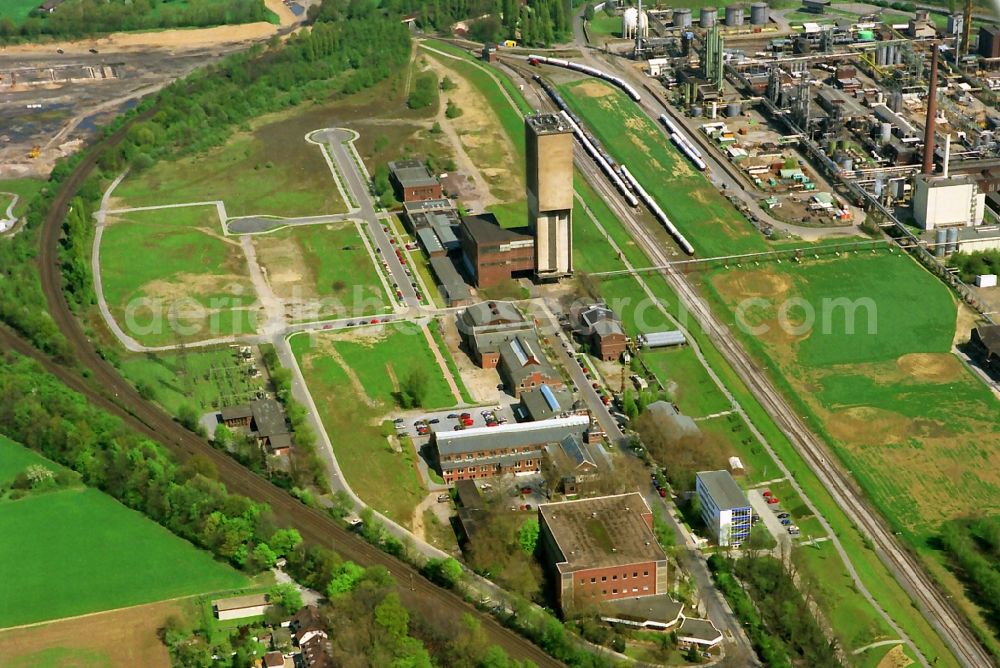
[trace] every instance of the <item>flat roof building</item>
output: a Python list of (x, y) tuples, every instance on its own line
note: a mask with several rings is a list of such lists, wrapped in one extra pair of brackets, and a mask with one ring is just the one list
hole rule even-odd
[(570, 392), (563, 388), (552, 387), (544, 383), (537, 388), (525, 391), (520, 394), (520, 410), (523, 416), (532, 421), (551, 419), (572, 409), (573, 401)]
[(424, 164), (417, 159), (388, 162), (390, 174), (398, 199), (403, 202), (410, 202), (424, 200), (434, 200), (442, 198), (443, 192), (440, 182), (432, 175)]
[(702, 519), (718, 545), (724, 547), (728, 546), (737, 547), (750, 536), (752, 510), (750, 504), (744, 492), (736, 483), (728, 471), (704, 471), (696, 473), (696, 490), (701, 506)]
[(667, 592), (667, 565), (666, 556), (654, 535), (652, 512), (640, 494), (634, 492), (625, 494), (539, 505), (540, 540), (544, 550), (546, 565), (555, 578), (560, 608), (564, 614), (577, 607), (590, 605), (600, 606), (604, 601), (649, 596)]
[(510, 279), (516, 275), (533, 272), (535, 267), (534, 254), (535, 240), (531, 235), (512, 229), (502, 228), (493, 214), (482, 214), (473, 216), (462, 216), (459, 235), (464, 264), (477, 287), (489, 287)]
[(269, 600), (267, 594), (262, 593), (214, 600), (212, 606), (218, 619), (222, 621), (252, 617), (264, 614), (269, 606)]
[(472, 296), (469, 286), (458, 271), (450, 257), (443, 257), (430, 257), (429, 263), (437, 281), (439, 290), (448, 307), (465, 306), (471, 304)]
[(674, 601), (666, 593), (652, 596), (617, 599), (608, 601), (601, 605), (600, 619), (608, 623), (625, 625), (645, 629), (663, 631), (673, 627), (684, 620), (683, 613), (684, 604)]

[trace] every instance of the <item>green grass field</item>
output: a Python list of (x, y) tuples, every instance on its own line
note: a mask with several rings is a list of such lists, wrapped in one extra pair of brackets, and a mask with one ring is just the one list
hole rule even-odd
[(256, 397), (256, 391), (263, 386), (262, 380), (250, 377), (247, 372), (248, 366), (238, 362), (231, 348), (186, 351), (182, 353), (152, 353), (132, 355), (122, 358), (119, 368), (125, 377), (137, 386), (150, 388), (154, 400), (164, 406), (168, 413), (176, 415), (182, 405), (193, 405), (201, 412), (217, 410), (224, 406), (243, 403)]
[(316, 301), (320, 307), (315, 316), (338, 316), (342, 317), (385, 313), (389, 301), (375, 265), (353, 221), (331, 224), (296, 226), (252, 237), (258, 260), (267, 270), (268, 281), (278, 297), (287, 299)]
[[(104, 295), (118, 322), (126, 332), (148, 346), (184, 340), (194, 340), (255, 331), (247, 310), (257, 301), (247, 274), (245, 257), (235, 240), (222, 238), (215, 206), (200, 206), (126, 213), (110, 218), (101, 243), (100, 256)], [(155, 257), (155, 261), (140, 261), (136, 259)], [(134, 324), (130, 324), (127, 313), (132, 313)]]
[(15, 23), (19, 23), (29, 15), (31, 11), (38, 7), (41, 3), (36, 0), (5, 0), (0, 5), (0, 18), (6, 17), (12, 19)]
[(693, 417), (701, 417), (729, 410), (731, 406), (726, 398), (718, 389), (697, 357), (693, 349), (689, 347), (675, 348), (644, 351), (641, 355), (642, 361), (653, 370), (659, 380), (665, 385), (676, 383), (677, 391), (673, 392), (673, 399), (682, 412)]
[(319, 340), (315, 346), (309, 335), (297, 334), (289, 340), (330, 439), (339, 465), (346, 479), (357, 494), (368, 504), (404, 526), (411, 526), (414, 509), (427, 493), (418, 476), (413, 450), (405, 447), (398, 453), (390, 446), (379, 425), (370, 422), (371, 408), (365, 404), (365, 397), (360, 396), (343, 366), (329, 352), (329, 343)]
[(762, 251), (767, 249), (765, 241), (704, 176), (691, 167), (684, 157), (670, 145), (669, 140), (646, 115), (639, 111), (631, 100), (610, 85), (592, 78), (558, 86), (570, 105), (614, 158), (627, 166), (632, 174), (642, 183), (701, 256), (715, 256)]
[(595, 14), (594, 19), (587, 23), (587, 27), (588, 33), (591, 39), (602, 37), (605, 38), (618, 38), (622, 37), (622, 17), (618, 15), (608, 15), (602, 11)]
[(171, 161), (161, 161), (149, 169), (125, 180), (115, 191), (116, 207), (131, 207), (222, 200), (230, 217), (253, 215), (270, 215), (287, 217), (329, 214), (347, 211), (328, 165), (319, 146), (306, 141), (296, 124), (288, 121), (289, 112), (279, 112), (255, 122), (253, 131), (236, 134), (224, 146), (203, 154)]
[(0, 436), (0, 487), (9, 485), (16, 475), (22, 472), (30, 465), (41, 465), (53, 471), (59, 470), (59, 465), (1, 435)]
[[(12, 211), (15, 216), (23, 214), (27, 206), (35, 195), (45, 186), (45, 181), (37, 179), (10, 179), (6, 180), (0, 180), (0, 192), (5, 192), (19, 195), (19, 199), (17, 204)], [(7, 195), (0, 195), (0, 215), (5, 217), (7, 209), (12, 198)]]
[[(8, 577), (0, 578), (0, 628), (200, 593), (245, 586), (247, 578), (137, 513), (95, 489), (65, 489), (0, 503), (0, 533), (5, 539), (0, 546), (0, 561), (13, 569)], [(41, 458), (9, 440), (0, 439), (0, 458), (4, 476), (12, 470), (12, 462), (35, 463)]]
[(877, 641), (892, 639), (897, 637), (888, 625), (861, 594), (856, 591), (853, 581), (830, 541), (794, 549), (792, 553), (793, 561), (808, 590), (812, 592), (825, 612), (841, 647), (848, 652)]

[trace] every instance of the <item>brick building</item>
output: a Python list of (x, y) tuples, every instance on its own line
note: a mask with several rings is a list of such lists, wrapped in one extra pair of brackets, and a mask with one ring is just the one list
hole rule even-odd
[(457, 327), (465, 347), (476, 364), (483, 368), (495, 368), (500, 361), (500, 345), (521, 333), (529, 333), (533, 331), (533, 326), (511, 302), (492, 301), (473, 304), (457, 315)]
[(291, 434), (287, 424), (284, 410), (279, 402), (273, 399), (262, 399), (235, 406), (226, 407), (221, 410), (221, 420), (226, 427), (246, 429), (257, 439), (258, 445), (265, 449), (266, 453), (273, 456), (288, 456), (293, 445)]
[(431, 174), (423, 163), (416, 159), (388, 162), (392, 184), (395, 190), (397, 199), (403, 202), (410, 202), (426, 200), (435, 200), (443, 198), (443, 190), (439, 181)]
[(535, 239), (530, 235), (511, 229), (501, 228), (493, 214), (483, 214), (474, 216), (463, 216), (459, 234), (464, 264), (477, 287), (490, 287), (521, 273), (529, 274), (533, 272), (535, 267), (534, 250)]
[(568, 436), (582, 437), (591, 422), (586, 416), (571, 417), (537, 422), (513, 424), (434, 433), (433, 442), (438, 466), (446, 483), (473, 479), (488, 478), (511, 474), (536, 472), (541, 468), (544, 448), (547, 444), (561, 441)]
[(618, 361), (627, 348), (628, 338), (617, 315), (603, 304), (595, 304), (581, 310), (577, 315), (579, 322), (578, 336), (589, 345), (591, 353), (605, 361)]
[(656, 595), (667, 591), (667, 559), (654, 534), (652, 512), (640, 494), (634, 493), (539, 505), (540, 538), (544, 550), (546, 566), (555, 578), (560, 607), (565, 615), (574, 608), (588, 605), (597, 606), (603, 601)]
[(556, 389), (564, 386), (562, 378), (549, 362), (542, 349), (540, 341), (534, 332), (519, 333), (499, 346), (499, 361), (497, 368), (500, 376), (508, 392), (518, 399), (522, 392), (539, 388), (544, 384)]

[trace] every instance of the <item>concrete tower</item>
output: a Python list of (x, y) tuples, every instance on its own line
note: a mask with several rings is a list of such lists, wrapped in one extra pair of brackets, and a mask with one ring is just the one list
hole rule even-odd
[(535, 270), (539, 278), (554, 278), (572, 273), (572, 226), (571, 222), (573, 203), (573, 136), (571, 128), (559, 114), (539, 114), (525, 118), (526, 142), (526, 175), (529, 227), (535, 239)]

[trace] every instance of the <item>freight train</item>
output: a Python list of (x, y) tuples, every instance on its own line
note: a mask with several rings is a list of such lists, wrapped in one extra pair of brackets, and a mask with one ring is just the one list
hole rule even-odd
[(694, 255), (694, 249), (683, 234), (677, 229), (655, 201), (628, 170), (625, 165), (620, 165), (619, 170), (623, 178), (638, 195), (641, 200), (646, 204), (655, 218), (662, 224), (675, 240), (683, 251), (689, 255)]
[(660, 114), (659, 119), (667, 129), (673, 142), (691, 161), (700, 171), (705, 171), (707, 166), (700, 151), (687, 137), (676, 124), (671, 121), (665, 114)]

